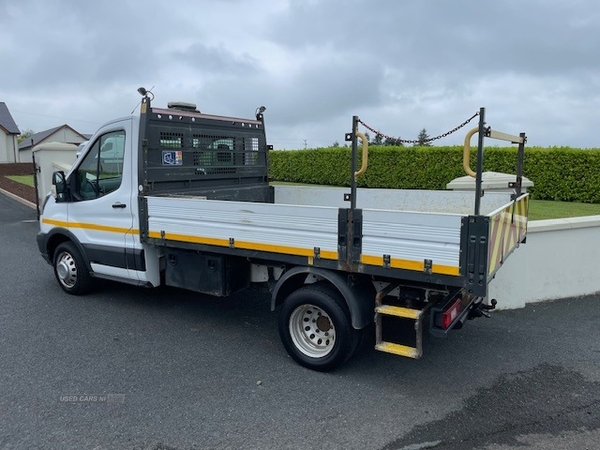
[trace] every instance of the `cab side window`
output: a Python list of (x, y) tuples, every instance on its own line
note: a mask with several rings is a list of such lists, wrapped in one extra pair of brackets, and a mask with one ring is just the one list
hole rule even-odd
[(105, 134), (99, 137), (94, 143), (75, 173), (76, 179), (75, 197), (79, 200), (88, 200), (98, 198), (108, 194), (118, 189), (121, 184), (123, 172), (124, 153), (125, 145), (125, 132), (121, 130)]

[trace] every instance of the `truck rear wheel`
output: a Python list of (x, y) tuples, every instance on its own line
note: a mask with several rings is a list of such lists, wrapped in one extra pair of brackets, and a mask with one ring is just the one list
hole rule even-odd
[(73, 295), (81, 295), (86, 293), (92, 288), (92, 280), (83, 258), (80, 253), (72, 242), (64, 242), (58, 245), (54, 253), (53, 266), (55, 275), (58, 282), (62, 289), (66, 292)]
[(334, 369), (349, 359), (357, 348), (360, 341), (360, 331), (353, 329), (349, 312), (344, 300), (339, 292), (327, 285), (317, 284), (305, 286), (292, 293), (284, 302), (279, 317), (279, 331), (282, 342), (288, 353), (297, 363), (314, 370), (325, 371)]

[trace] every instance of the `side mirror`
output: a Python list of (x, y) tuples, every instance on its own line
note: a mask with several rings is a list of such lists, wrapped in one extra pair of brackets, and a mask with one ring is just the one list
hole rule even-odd
[(52, 195), (59, 201), (66, 200), (68, 190), (68, 186), (66, 182), (66, 178), (63, 171), (55, 171), (52, 176)]

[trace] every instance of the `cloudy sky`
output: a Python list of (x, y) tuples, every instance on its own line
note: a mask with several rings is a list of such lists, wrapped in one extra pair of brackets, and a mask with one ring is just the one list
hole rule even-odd
[[(525, 130), (532, 146), (600, 147), (600, 2), (596, 0), (166, 0), (0, 0), (0, 101), (6, 102), (19, 128), (40, 131), (66, 123), (82, 133), (91, 133), (107, 120), (130, 114), (139, 101), (138, 86), (153, 87), (157, 107), (174, 100), (194, 102), (205, 113), (251, 117), (258, 105), (266, 105), (268, 141), (277, 149), (325, 146), (342, 141), (354, 115), (386, 134), (414, 140), (423, 127), (431, 137), (446, 132), (485, 106), (487, 123), (497, 130), (515, 134)], [(440, 145), (460, 144), (464, 138), (464, 132), (436, 142)]]

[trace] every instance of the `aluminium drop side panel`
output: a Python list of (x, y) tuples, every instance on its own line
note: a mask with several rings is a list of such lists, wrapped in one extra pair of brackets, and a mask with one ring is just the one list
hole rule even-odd
[[(439, 190), (435, 191), (367, 188), (360, 188), (357, 192), (357, 207), (361, 209), (387, 210), (398, 211), (469, 215), (473, 213), (474, 195), (473, 191), (457, 191)], [(348, 208), (350, 203), (344, 200), (344, 194), (349, 192), (349, 188), (325, 186), (284, 186), (274, 185), (275, 203), (280, 204), (288, 204), (322, 206), (333, 206), (341, 208)], [(488, 214), (507, 204), (511, 199), (511, 192), (486, 192), (481, 203), (482, 214)]]
[(460, 276), (461, 215), (421, 213), (395, 211), (386, 211), (363, 209), (363, 229), (361, 262), (366, 265), (385, 266), (423, 272), (429, 272), (443, 275)]
[[(309, 206), (268, 204), (167, 197), (146, 197), (148, 213), (148, 236), (153, 239), (190, 244), (201, 244), (219, 247), (250, 250), (296, 256), (308, 257), (308, 264), (318, 248), (319, 258), (338, 262), (338, 208)], [(425, 274), (429, 273), (454, 277), (459, 277), (461, 215), (414, 213), (394, 211), (363, 210), (362, 249), (361, 262), (367, 274), (370, 268), (400, 269)]]
[(148, 196), (146, 200), (148, 212), (148, 234), (150, 238), (186, 243), (210, 245), (218, 247), (250, 250), (300, 256), (313, 257), (318, 247), (320, 258), (338, 261), (338, 208), (333, 208), (269, 204), (262, 203), (210, 200), (194, 198), (156, 197)]

